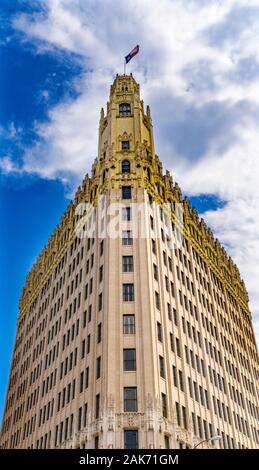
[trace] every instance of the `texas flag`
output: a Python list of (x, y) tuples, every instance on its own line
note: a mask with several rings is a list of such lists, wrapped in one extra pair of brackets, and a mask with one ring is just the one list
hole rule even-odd
[(125, 57), (126, 65), (139, 51), (139, 45), (138, 45)]

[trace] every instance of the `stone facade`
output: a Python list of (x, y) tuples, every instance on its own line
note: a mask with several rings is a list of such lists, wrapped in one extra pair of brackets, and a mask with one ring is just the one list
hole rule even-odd
[[(167, 171), (164, 175), (161, 162), (155, 153), (150, 109), (140, 99), (139, 86), (131, 75), (117, 76), (112, 86), (106, 114), (102, 108), (100, 117), (98, 155), (92, 167), (91, 176), (86, 175), (62, 219), (28, 275), (21, 297), (17, 331), (0, 439), (0, 448), (168, 448), (191, 447), (212, 435), (219, 434), (223, 437), (218, 445), (222, 448), (259, 448), (258, 421), (258, 357), (247, 293), (237, 267), (189, 202)], [(210, 448), (214, 444), (207, 441), (202, 446)]]

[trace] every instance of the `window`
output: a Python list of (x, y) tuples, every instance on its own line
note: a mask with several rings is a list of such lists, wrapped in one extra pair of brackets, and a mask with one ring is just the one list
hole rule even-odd
[(124, 390), (124, 411), (127, 412), (137, 412), (137, 388), (135, 387), (125, 387)]
[(193, 382), (194, 392), (195, 399), (198, 403), (199, 402), (198, 387), (197, 383), (195, 381)]
[(174, 352), (174, 346), (173, 335), (170, 331), (170, 343), (171, 351)]
[(128, 160), (123, 160), (121, 166), (122, 173), (130, 173), (131, 169), (130, 161)]
[(183, 375), (182, 371), (179, 370), (179, 380), (180, 390), (184, 392), (184, 388)]
[(78, 431), (82, 430), (81, 429), (82, 413), (82, 407), (80, 407), (78, 411)]
[(165, 435), (164, 437), (165, 441), (165, 449), (170, 449), (170, 445), (169, 436)]
[(134, 284), (123, 284), (123, 301), (134, 301)]
[(123, 256), (123, 272), (133, 272), (133, 256)]
[(182, 407), (182, 411), (183, 425), (186, 430), (187, 430), (187, 422), (186, 409), (183, 405)]
[(129, 116), (131, 113), (131, 107), (130, 103), (121, 103), (119, 106), (119, 115), (122, 116)]
[(123, 357), (124, 371), (135, 371), (136, 369), (136, 350), (134, 349), (124, 349), (123, 352)]
[(201, 419), (198, 415), (197, 419), (198, 423), (198, 430), (199, 436), (202, 440), (203, 436), (203, 433), (202, 428)]
[(162, 411), (163, 417), (165, 417), (166, 419), (167, 415), (167, 403), (166, 396), (163, 392), (161, 395), (162, 405)]
[(123, 315), (123, 333), (126, 334), (135, 334), (135, 315)]
[(102, 308), (102, 293), (100, 293), (99, 296), (98, 302), (98, 306), (99, 312)]
[(99, 379), (101, 374), (101, 357), (99, 357), (97, 358), (96, 367), (96, 379)]
[(160, 298), (158, 293), (156, 291), (155, 293), (155, 301), (156, 307), (159, 311), (160, 309)]
[(180, 342), (178, 338), (176, 338), (176, 350), (178, 357), (181, 357)]
[(121, 144), (121, 149), (124, 150), (129, 150), (130, 146), (129, 141), (122, 141)]
[(98, 324), (97, 333), (97, 343), (100, 343), (101, 342), (102, 334), (102, 323), (100, 323)]
[(122, 189), (122, 199), (131, 199), (132, 195), (131, 197), (131, 186), (123, 186)]
[(161, 229), (161, 236), (163, 243), (165, 240), (164, 231), (165, 230)]
[(159, 356), (159, 362), (160, 372), (160, 376), (163, 378), (165, 378), (164, 360), (165, 359), (161, 356)]
[(122, 210), (122, 217), (123, 221), (130, 221), (131, 219), (131, 207), (123, 207)]
[(125, 245), (131, 245), (133, 244), (132, 231), (130, 230), (125, 230), (127, 231), (122, 231), (122, 244)]
[(95, 418), (97, 419), (99, 418), (100, 410), (100, 394), (97, 394), (96, 397), (96, 401), (95, 414)]
[(178, 387), (177, 372), (175, 365), (174, 367), (173, 365), (173, 382), (175, 387)]
[(192, 413), (192, 421), (194, 434), (197, 435), (197, 430), (196, 421), (196, 417), (194, 413)]
[(88, 314), (88, 322), (91, 322), (92, 312), (92, 305), (89, 305)]
[(158, 270), (157, 265), (153, 264), (154, 272), (154, 279), (158, 281)]
[(69, 423), (69, 419), (67, 416), (65, 423), (65, 432), (64, 439), (67, 440), (68, 434), (68, 427)]
[(90, 349), (91, 335), (89, 334), (87, 338), (87, 354), (91, 353), (90, 352)]
[(176, 407), (176, 412), (177, 422), (178, 426), (181, 426), (181, 420), (180, 411), (180, 407), (178, 402), (175, 403)]
[(157, 322), (157, 336), (159, 341), (162, 342), (163, 340), (162, 330), (162, 326), (161, 323)]
[(85, 371), (85, 389), (87, 389), (89, 385), (89, 367), (87, 367)]
[(85, 348), (86, 344), (84, 339), (82, 342), (81, 355), (82, 360), (85, 356)]
[(192, 382), (190, 377), (188, 377), (189, 390), (189, 394), (192, 399), (193, 397), (193, 395)]
[(171, 306), (168, 302), (167, 304), (167, 308), (168, 318), (171, 322), (172, 318), (172, 311)]
[(205, 439), (208, 439), (209, 435), (208, 432), (208, 428), (206, 420), (203, 420), (204, 435)]
[(102, 282), (103, 278), (103, 266), (101, 266), (99, 270), (99, 282)]
[(127, 449), (138, 449), (138, 431), (136, 430), (125, 430), (124, 433), (124, 448)]
[(80, 392), (81, 394), (83, 390), (84, 378), (84, 372), (81, 372), (80, 375)]

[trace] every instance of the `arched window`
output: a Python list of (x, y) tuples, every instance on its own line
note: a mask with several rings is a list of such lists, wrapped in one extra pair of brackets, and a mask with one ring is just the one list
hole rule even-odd
[(130, 162), (127, 160), (123, 160), (122, 163), (122, 173), (130, 173), (131, 169), (130, 166)]
[(131, 105), (128, 103), (121, 103), (119, 106), (119, 115), (122, 116), (127, 116), (131, 115)]

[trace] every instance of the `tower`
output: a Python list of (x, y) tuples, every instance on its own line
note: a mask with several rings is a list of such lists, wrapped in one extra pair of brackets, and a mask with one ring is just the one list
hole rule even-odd
[[(237, 268), (187, 199), (182, 197), (181, 191), (168, 172), (164, 174), (161, 162), (155, 153), (151, 114), (140, 99), (139, 86), (131, 75), (117, 75), (111, 88), (106, 114), (102, 108), (100, 116), (98, 155), (92, 167), (91, 176), (86, 175), (74, 198), (27, 277), (20, 303), (20, 311), (0, 441), (1, 448), (138, 448), (187, 448), (215, 434), (221, 434), (221, 448), (258, 448), (258, 357), (246, 290)], [(214, 445), (208, 441), (205, 446)]]

